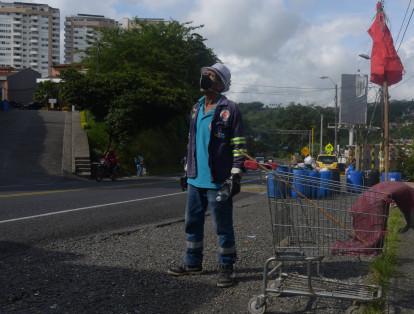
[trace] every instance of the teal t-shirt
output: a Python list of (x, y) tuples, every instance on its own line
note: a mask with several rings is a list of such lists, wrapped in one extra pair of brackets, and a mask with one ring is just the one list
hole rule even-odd
[(216, 189), (220, 189), (220, 184), (212, 183), (211, 171), (208, 163), (209, 157), (208, 149), (209, 145), (211, 129), (211, 123), (214, 115), (215, 109), (211, 109), (209, 112), (205, 113), (204, 108), (205, 98), (200, 103), (200, 105), (196, 123), (196, 154), (197, 176), (194, 178), (188, 178), (187, 183), (200, 188)]

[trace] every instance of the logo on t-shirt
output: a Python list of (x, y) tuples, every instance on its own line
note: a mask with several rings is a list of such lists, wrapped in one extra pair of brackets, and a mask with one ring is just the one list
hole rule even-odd
[(230, 113), (229, 110), (223, 110), (222, 112), (221, 110), (220, 117), (224, 123), (225, 122), (228, 121), (229, 117), (230, 117)]

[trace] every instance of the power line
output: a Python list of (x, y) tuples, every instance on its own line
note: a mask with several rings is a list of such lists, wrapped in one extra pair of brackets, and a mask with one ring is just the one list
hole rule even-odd
[(285, 96), (294, 95), (305, 95), (311, 93), (317, 92), (321, 92), (320, 90), (306, 91), (300, 91), (302, 92), (296, 91), (297, 92), (291, 91), (273, 91), (275, 92), (268, 91), (270, 92), (256, 91), (248, 90), (246, 91), (230, 91), (227, 93), (240, 94), (250, 94), (269, 95), (287, 95)]
[(414, 75), (412, 75), (410, 76), (404, 80), (400, 83), (396, 85), (389, 87), (393, 89), (398, 87), (404, 84), (414, 78)]
[[(336, 88), (324, 88), (326, 89), (304, 90), (288, 90), (270, 91), (248, 90), (242, 90), (230, 91), (227, 93), (232, 94), (251, 94), (268, 95), (293, 96), (297, 95), (300, 96), (305, 96), (308, 94), (318, 92), (325, 92), (334, 90)], [(367, 87), (368, 91), (369, 90), (377, 88), (374, 84), (369, 84)], [(341, 91), (348, 90), (353, 90), (356, 89), (351, 87), (345, 88), (343, 88), (339, 87), (340, 92)]]
[(410, 23), (412, 17), (414, 12), (414, 7), (411, 12), (410, 16), (405, 29), (399, 45), (397, 51), (398, 52), (404, 39), (405, 35)]
[(404, 25), (405, 20), (407, 16), (408, 11), (411, 5), (412, 0), (410, 0), (405, 12), (405, 14), (402, 22), (398, 33), (397, 38), (395, 41), (397, 43), (402, 29)]
[(290, 86), (284, 86), (266, 85), (247, 84), (238, 83), (234, 83), (231, 85), (248, 86), (261, 87), (268, 88), (285, 89), (289, 89), (308, 90), (331, 90), (335, 88), (329, 87), (330, 88), (324, 87), (308, 87)]

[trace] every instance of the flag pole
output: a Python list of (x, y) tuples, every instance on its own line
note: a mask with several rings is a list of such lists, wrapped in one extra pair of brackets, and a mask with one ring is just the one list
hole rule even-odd
[(389, 105), (388, 88), (388, 84), (387, 80), (384, 80), (383, 84), (384, 110), (384, 181), (388, 181), (389, 163)]

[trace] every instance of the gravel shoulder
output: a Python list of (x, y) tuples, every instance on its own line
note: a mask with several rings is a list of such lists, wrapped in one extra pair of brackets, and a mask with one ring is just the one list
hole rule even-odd
[[(235, 221), (236, 241), (238, 248), (237, 285), (227, 289), (216, 288), (216, 239), (210, 217), (206, 220), (204, 274), (197, 276), (176, 278), (166, 275), (167, 267), (172, 263), (181, 261), (184, 248), (184, 227), (182, 221), (169, 221), (155, 225), (148, 225), (135, 230), (124, 230), (73, 239), (61, 240), (29, 246), (20, 243), (0, 242), (0, 298), (0, 313), (246, 313), (248, 301), (252, 296), (260, 293), (263, 267), (264, 261), (273, 255), (271, 228), (269, 217), (268, 202), (266, 196), (257, 189), (251, 196), (235, 201)], [(352, 302), (299, 296), (272, 298), (268, 313), (343, 313)], [(353, 267), (356, 261), (332, 262), (327, 272), (339, 279), (358, 278), (367, 274), (366, 264), (359, 268)]]

